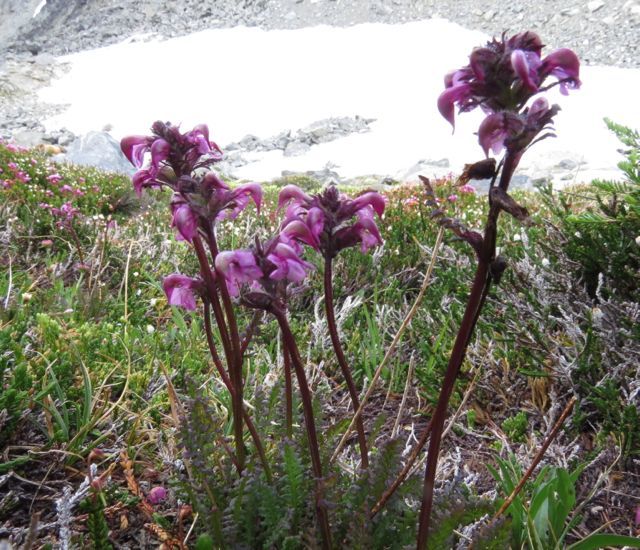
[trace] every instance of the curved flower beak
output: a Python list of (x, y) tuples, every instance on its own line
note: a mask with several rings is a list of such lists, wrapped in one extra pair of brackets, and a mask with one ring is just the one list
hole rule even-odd
[(579, 77), (580, 63), (576, 54), (571, 50), (567, 48), (563, 48), (555, 51), (544, 58), (540, 71), (545, 76), (550, 74), (559, 79), (561, 93), (567, 95), (567, 86), (574, 89), (580, 88), (581, 83)]
[(295, 239), (308, 245), (318, 251), (321, 246), (317, 237), (306, 223), (300, 219), (294, 219), (284, 227), (282, 233), (288, 238)]
[(137, 168), (142, 167), (144, 160), (144, 155), (149, 149), (149, 140), (148, 136), (135, 135), (131, 136), (127, 136), (121, 140), (121, 149), (129, 161)]
[(151, 152), (151, 163), (153, 167), (158, 168), (161, 162), (167, 160), (170, 152), (170, 146), (168, 142), (163, 139), (156, 139), (152, 144), (150, 148)]
[(301, 189), (297, 186), (290, 184), (283, 187), (279, 194), (278, 205), (279, 209), (292, 200), (298, 204), (308, 203), (313, 199)]
[(354, 199), (353, 202), (356, 212), (370, 205), (379, 217), (383, 215), (386, 205), (385, 200), (382, 195), (374, 191), (370, 191), (362, 194)]
[(448, 88), (439, 95), (437, 103), (438, 109), (442, 116), (455, 128), (455, 103), (460, 103), (469, 97), (470, 93), (470, 86), (466, 83), (462, 83)]
[(488, 115), (481, 124), (478, 131), (479, 142), (487, 157), (490, 149), (495, 156), (500, 153), (504, 147), (507, 138), (520, 132), (523, 128), (524, 124), (518, 116), (508, 112), (499, 112)]

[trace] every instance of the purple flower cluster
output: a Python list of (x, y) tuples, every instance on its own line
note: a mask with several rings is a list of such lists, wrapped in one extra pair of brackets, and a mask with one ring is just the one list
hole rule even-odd
[[(209, 140), (209, 134), (207, 125), (198, 125), (192, 130), (183, 134), (179, 132), (179, 127), (157, 121), (152, 125), (152, 136), (145, 136), (137, 135), (125, 137), (121, 142), (121, 148), (124, 154), (135, 167), (139, 169), (133, 177), (134, 188), (139, 195), (145, 187), (175, 186), (182, 177), (189, 179), (190, 174), (196, 169), (206, 167), (222, 159), (222, 152), (216, 144)], [(150, 152), (150, 163), (145, 167), (145, 156)]]
[(271, 296), (275, 295), (275, 281), (301, 282), (314, 266), (301, 259), (302, 245), (306, 245), (319, 252), (326, 258), (332, 258), (342, 249), (359, 244), (363, 252), (383, 242), (375, 222), (374, 215), (382, 216), (385, 206), (384, 198), (376, 192), (366, 192), (354, 199), (342, 194), (332, 185), (323, 192), (312, 197), (294, 185), (288, 185), (281, 190), (279, 197), (279, 208), (287, 207), (280, 234), (264, 246), (257, 244), (253, 250), (239, 250), (220, 253), (215, 260), (216, 269), (225, 277), (230, 293), (238, 296), (240, 284), (251, 283), (253, 292), (265, 292)]
[(311, 196), (292, 184), (282, 189), (279, 198), (279, 207), (287, 206), (282, 232), (289, 238), (305, 244), (318, 251), (325, 257), (333, 258), (342, 249), (360, 244), (363, 252), (367, 252), (370, 248), (382, 244), (382, 239), (375, 222), (375, 215), (382, 216), (385, 208), (385, 200), (379, 193), (372, 191), (366, 192), (352, 200), (337, 190), (335, 186), (330, 186), (322, 193)]
[[(438, 97), (438, 109), (445, 119), (454, 125), (454, 108), (457, 104), (461, 113), (480, 106), (488, 115), (479, 130), (479, 141), (487, 155), (490, 149), (497, 155), (504, 147), (512, 151), (522, 151), (545, 126), (549, 124), (559, 108), (548, 104), (546, 100), (539, 98), (528, 108), (522, 110), (531, 97), (556, 85), (560, 87), (560, 92), (567, 95), (569, 87), (574, 89), (580, 86), (579, 72), (580, 64), (576, 55), (572, 50), (564, 48), (555, 51), (542, 59), (541, 54), (543, 45), (538, 35), (532, 32), (524, 32), (507, 39), (503, 36), (501, 40), (494, 39), (471, 53), (469, 65), (446, 75), (445, 80), (445, 91)], [(544, 86), (546, 78), (555, 77), (557, 81)]]
[(363, 252), (383, 242), (375, 222), (375, 215), (382, 216), (385, 206), (383, 197), (375, 192), (366, 192), (353, 199), (341, 194), (333, 186), (312, 197), (294, 185), (287, 186), (280, 192), (279, 207), (287, 206), (285, 218), (278, 235), (263, 243), (257, 241), (252, 248), (220, 252), (212, 245), (215, 240), (215, 226), (220, 220), (233, 219), (253, 200), (259, 213), (262, 200), (262, 189), (258, 183), (250, 183), (231, 188), (212, 171), (202, 174), (202, 170), (221, 159), (222, 151), (210, 140), (207, 126), (201, 125), (182, 135), (177, 127), (167, 123), (155, 122), (150, 136), (132, 136), (124, 138), (121, 143), (122, 151), (138, 170), (133, 178), (133, 185), (139, 195), (143, 189), (166, 186), (173, 190), (170, 205), (172, 216), (171, 226), (176, 229), (177, 237), (196, 246), (203, 237), (210, 246), (214, 269), (204, 267), (203, 278), (194, 278), (179, 274), (173, 274), (165, 278), (163, 285), (169, 304), (195, 311), (197, 296), (207, 298), (207, 277), (216, 285), (225, 285), (230, 295), (239, 296), (242, 285), (249, 285), (249, 291), (268, 299), (257, 300), (264, 305), (277, 296), (279, 287), (288, 282), (300, 283), (314, 266), (301, 258), (304, 243), (322, 254), (326, 258), (332, 258), (342, 249), (359, 244)]

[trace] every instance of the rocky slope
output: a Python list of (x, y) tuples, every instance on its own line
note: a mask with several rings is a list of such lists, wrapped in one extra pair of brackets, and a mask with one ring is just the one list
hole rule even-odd
[(320, 24), (344, 26), (367, 22), (395, 23), (440, 16), (455, 21), (468, 28), (482, 30), (492, 35), (529, 29), (538, 31), (552, 48), (559, 45), (573, 48), (586, 63), (640, 67), (640, 0), (524, 0), (516, 2), (505, 2), (501, 0), (374, 0), (182, 0), (174, 3), (157, 0), (48, 0), (36, 17), (29, 17), (42, 2), (35, 0), (0, 0), (0, 44), (15, 52), (50, 53), (57, 55), (118, 42), (129, 35), (139, 33), (155, 33), (168, 37), (182, 35), (204, 29), (242, 25), (272, 29), (297, 28)]

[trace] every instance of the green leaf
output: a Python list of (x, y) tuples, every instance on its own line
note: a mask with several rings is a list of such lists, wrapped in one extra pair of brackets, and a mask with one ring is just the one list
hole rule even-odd
[(568, 547), (567, 550), (588, 550), (604, 548), (611, 546), (628, 546), (632, 548), (640, 548), (640, 538), (611, 534), (596, 533), (598, 534), (593, 534), (578, 542)]

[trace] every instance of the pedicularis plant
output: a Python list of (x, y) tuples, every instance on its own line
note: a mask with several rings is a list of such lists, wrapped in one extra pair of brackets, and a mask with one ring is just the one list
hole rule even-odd
[[(360, 408), (359, 394), (339, 338), (333, 303), (333, 261), (344, 248), (359, 246), (364, 253), (383, 242), (375, 221), (384, 213), (385, 199), (375, 191), (367, 191), (351, 199), (332, 186), (313, 196), (290, 184), (280, 191), (279, 206), (284, 215), (277, 232), (265, 241), (257, 238), (244, 249), (218, 251), (218, 221), (235, 219), (252, 200), (259, 212), (263, 192), (256, 182), (231, 188), (209, 169), (223, 157), (220, 148), (209, 139), (207, 126), (201, 125), (185, 133), (168, 123), (155, 122), (151, 136), (131, 136), (122, 140), (122, 151), (139, 170), (132, 179), (137, 194), (147, 188), (168, 187), (172, 192), (170, 206), (177, 238), (189, 244), (198, 260), (198, 275), (169, 274), (162, 284), (170, 304), (195, 311), (200, 300), (208, 346), (215, 366), (231, 397), (235, 448), (232, 458), (239, 475), (246, 467), (245, 429), (250, 435), (268, 481), (272, 475), (262, 438), (245, 406), (243, 361), (253, 330), (240, 331), (235, 308), (244, 307), (267, 312), (277, 320), (282, 337), (285, 380), (287, 435), (292, 434), (293, 412), (291, 364), (297, 378), (315, 483), (315, 511), (324, 549), (332, 547), (331, 521), (325, 496), (325, 474), (319, 448), (312, 396), (301, 355), (288, 321), (287, 308), (290, 287), (301, 282), (314, 268), (303, 256), (305, 247), (321, 255), (324, 267), (324, 300), (327, 323), (335, 355), (348, 389), (354, 413), (362, 470), (368, 467), (369, 455)], [(464, 315), (452, 350), (439, 399), (429, 427), (431, 433), (418, 532), (418, 549), (426, 548), (433, 498), (434, 481), (442, 432), (447, 406), (471, 337), (491, 286), (498, 283), (507, 263), (496, 254), (497, 222), (502, 210), (525, 222), (528, 211), (507, 194), (510, 182), (524, 152), (535, 142), (552, 135), (549, 127), (560, 108), (537, 95), (557, 85), (563, 93), (579, 86), (579, 62), (572, 50), (560, 49), (542, 59), (543, 44), (537, 34), (529, 32), (493, 41), (471, 53), (468, 65), (444, 77), (446, 88), (437, 101), (440, 112), (453, 126), (455, 105), (463, 112), (480, 107), (487, 115), (478, 130), (479, 142), (488, 159), (467, 166), (459, 182), (465, 185), (471, 178), (491, 178), (488, 213), (483, 234), (468, 229), (459, 221), (447, 217), (436, 201), (427, 178), (423, 178), (429, 203), (434, 207), (433, 217), (473, 247), (478, 262)], [(488, 154), (504, 153), (498, 162)], [(221, 342), (222, 357), (217, 348), (216, 341)], [(218, 329), (216, 340), (211, 318)], [(372, 516), (381, 508), (378, 502)]]

